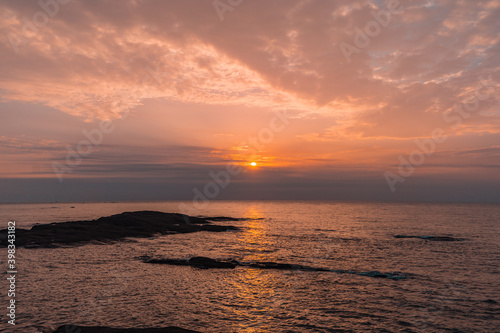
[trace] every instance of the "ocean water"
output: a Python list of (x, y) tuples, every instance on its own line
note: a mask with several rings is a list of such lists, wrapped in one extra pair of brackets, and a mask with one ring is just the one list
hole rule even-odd
[[(146, 239), (131, 239), (111, 244), (89, 244), (77, 247), (46, 249), (17, 249), (17, 323), (14, 332), (43, 332), (63, 324), (98, 325), (118, 327), (153, 327), (174, 325), (204, 332), (500, 332), (500, 204), (281, 202), (239, 202), (217, 201), (198, 211), (198, 215), (243, 217), (251, 219), (244, 221), (215, 223), (239, 226), (242, 230), (219, 233), (204, 232), (163, 236)], [(91, 219), (127, 211), (146, 210), (180, 212), (179, 202), (155, 202), (151, 203), (73, 203), (0, 205), (0, 221), (5, 229), (8, 220), (16, 220), (18, 228), (43, 223)], [(151, 265), (141, 262), (137, 257), (144, 255), (173, 258), (187, 258), (196, 256), (247, 261), (272, 261), (360, 272), (374, 271), (407, 273), (407, 279), (394, 280), (331, 272), (263, 270), (241, 267), (232, 270), (200, 269), (184, 266)], [(393, 238), (395, 234), (452, 236), (466, 239), (458, 242), (441, 242), (418, 239)], [(6, 249), (0, 259), (2, 267), (6, 267)], [(10, 328), (2, 314), (2, 329)], [(8, 290), (5, 281), (2, 290)]]

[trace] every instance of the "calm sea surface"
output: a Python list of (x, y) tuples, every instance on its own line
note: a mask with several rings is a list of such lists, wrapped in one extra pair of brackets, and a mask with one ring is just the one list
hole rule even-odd
[[(196, 213), (207, 216), (227, 216), (252, 218), (246, 221), (216, 223), (240, 226), (243, 230), (220, 233), (205, 232), (164, 236), (147, 239), (134, 239), (107, 245), (93, 244), (69, 248), (18, 250), (17, 298), (18, 322), (14, 332), (39, 332), (67, 323), (121, 327), (146, 327), (174, 325), (204, 332), (500, 332), (500, 204), (482, 204), (280, 202), (214, 202)], [(177, 201), (150, 203), (97, 203), (0, 205), (0, 228), (6, 228), (8, 220), (16, 220), (18, 227), (30, 227), (37, 223), (92, 219), (126, 211), (147, 210), (182, 212)], [(247, 261), (272, 261), (355, 271), (402, 272), (410, 277), (398, 281), (342, 273), (267, 270), (239, 267), (233, 270), (199, 269), (190, 267), (145, 264), (136, 258), (144, 255), (174, 258), (200, 256)], [(395, 234), (452, 236), (467, 239), (458, 243), (395, 238)], [(2, 280), (2, 329), (11, 328), (6, 323), (7, 282)], [(6, 248), (0, 258), (1, 267), (6, 267)]]

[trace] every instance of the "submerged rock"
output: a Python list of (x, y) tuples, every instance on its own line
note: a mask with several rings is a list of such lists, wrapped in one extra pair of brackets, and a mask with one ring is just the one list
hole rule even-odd
[[(29, 229), (16, 228), (16, 237), (15, 242), (17, 246), (23, 246), (27, 248), (36, 248), (40, 247), (49, 248), (88, 242), (104, 243), (121, 240), (128, 237), (148, 238), (158, 234), (165, 234), (188, 233), (201, 231), (220, 232), (239, 229), (237, 227), (216, 225), (212, 224), (207, 219), (172, 213), (167, 213), (152, 211), (138, 211), (118, 214), (89, 221), (75, 221), (45, 224), (38, 224)], [(7, 237), (7, 229), (2, 229), (0, 233), (0, 247), (8, 246)]]
[(338, 270), (319, 267), (313, 267), (296, 264), (269, 262), (242, 262), (235, 260), (221, 260), (204, 257), (194, 257), (187, 259), (151, 258), (147, 256), (137, 257), (145, 263), (160, 264), (175, 265), (190, 266), (198, 268), (234, 268), (238, 266), (261, 269), (291, 270), (317, 272), (330, 272), (342, 274), (351, 274), (376, 278), (383, 278), (395, 280), (399, 280), (407, 278), (410, 275), (399, 272), (389, 273), (383, 273), (378, 271), (360, 272), (348, 270)]
[(188, 260), (188, 264), (192, 266), (194, 266), (202, 268), (235, 268), (236, 266), (235, 262), (230, 262), (220, 261), (213, 259), (205, 257), (193, 257)]
[(68, 325), (64, 325), (57, 328), (53, 333), (199, 333), (201, 332), (181, 328), (173, 326), (162, 328), (115, 328), (99, 326), (88, 326)]
[(426, 235), (422, 236), (410, 235), (396, 235), (393, 237), (398, 238), (415, 238), (433, 241), (461, 241), (466, 240), (462, 238), (458, 238), (447, 236), (434, 236)]
[(295, 264), (282, 263), (268, 262), (253, 262), (249, 263), (241, 263), (240, 265), (254, 268), (267, 269), (290, 270), (313, 271), (331, 271), (331, 270), (323, 268), (313, 267)]

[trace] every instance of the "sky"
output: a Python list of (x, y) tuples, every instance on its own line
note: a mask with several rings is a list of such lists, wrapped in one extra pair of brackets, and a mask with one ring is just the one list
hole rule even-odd
[(315, 0), (123, 0), (45, 0), (37, 1), (1, 0), (0, 11), (0, 202), (103, 201), (138, 200), (191, 200), (198, 204), (214, 200), (343, 200), (424, 201), (481, 201), (500, 202), (500, 1), (412, 0), (367, 1)]

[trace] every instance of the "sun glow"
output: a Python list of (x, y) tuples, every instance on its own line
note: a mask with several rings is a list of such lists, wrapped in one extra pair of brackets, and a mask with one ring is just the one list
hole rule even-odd
[(254, 167), (258, 165), (257, 164), (256, 162), (251, 162), (250, 165)]

